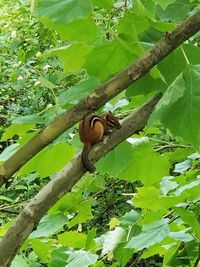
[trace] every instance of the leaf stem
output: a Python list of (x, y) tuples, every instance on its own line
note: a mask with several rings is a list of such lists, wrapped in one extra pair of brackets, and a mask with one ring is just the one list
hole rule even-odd
[(186, 54), (183, 48), (183, 46), (181, 46), (181, 50), (185, 59), (187, 64), (189, 65), (190, 63)]

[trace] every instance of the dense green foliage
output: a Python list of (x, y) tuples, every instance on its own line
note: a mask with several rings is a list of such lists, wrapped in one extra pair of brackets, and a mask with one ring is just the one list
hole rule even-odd
[[(154, 67), (150, 72), (104, 106), (103, 110), (111, 110), (122, 119), (157, 91), (162, 91), (164, 94), (144, 130), (128, 139), (97, 163), (97, 172), (94, 176), (87, 174), (74, 186), (72, 191), (58, 201), (41, 221), (36, 229), (29, 237), (14, 260), (12, 266), (88, 267), (119, 266), (197, 266), (197, 260), (200, 254), (200, 154), (198, 153), (200, 145), (200, 125), (199, 121), (200, 105), (199, 98), (200, 94), (199, 35), (197, 34)], [(6, 123), (0, 126), (0, 162), (4, 161), (38, 132), (44, 124), (49, 123), (54, 117), (78, 102), (105, 81), (121, 70), (151, 47), (166, 33), (200, 9), (199, 0), (128, 0), (123, 1), (111, 0), (40, 0), (31, 2), (23, 0), (5, 1), (0, 2), (1, 25), (0, 40), (1, 49), (0, 60), (1, 71), (0, 98), (0, 112)], [(0, 236), (4, 235), (15, 216), (28, 201), (82, 148), (74, 126), (22, 167), (15, 175), (14, 181), (8, 186), (1, 189), (0, 202)]]

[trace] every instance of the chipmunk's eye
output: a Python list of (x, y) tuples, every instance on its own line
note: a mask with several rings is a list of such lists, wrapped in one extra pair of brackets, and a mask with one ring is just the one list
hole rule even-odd
[(116, 125), (116, 120), (110, 116), (108, 114), (106, 117), (106, 121), (107, 125), (111, 127), (115, 127)]

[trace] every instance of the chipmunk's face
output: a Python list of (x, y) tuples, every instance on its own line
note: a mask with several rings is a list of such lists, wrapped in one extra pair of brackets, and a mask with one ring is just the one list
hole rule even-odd
[(110, 129), (115, 129), (113, 128), (120, 129), (121, 127), (121, 126), (118, 119), (109, 111), (109, 112), (105, 114), (105, 118), (106, 124), (109, 130)]

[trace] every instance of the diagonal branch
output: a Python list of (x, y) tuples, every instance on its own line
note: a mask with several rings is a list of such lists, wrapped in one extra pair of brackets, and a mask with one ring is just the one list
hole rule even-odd
[[(0, 267), (9, 266), (20, 247), (29, 235), (38, 224), (40, 220), (53, 205), (65, 194), (70, 191), (72, 187), (81, 177), (85, 171), (82, 166), (80, 154), (79, 154), (70, 162), (57, 174), (55, 178), (48, 183), (30, 202), (20, 213), (17, 217), (12, 227), (10, 227), (0, 243)], [(135, 132), (137, 132), (144, 128), (156, 104), (161, 97), (161, 94), (157, 94), (142, 106), (125, 119), (122, 123), (122, 128), (106, 137), (104, 141), (92, 148), (92, 157), (96, 160), (103, 156)]]
[(168, 33), (141, 57), (97, 89), (91, 94), (67, 111), (56, 118), (20, 149), (0, 166), (0, 185), (4, 184), (16, 171), (41, 150), (53, 141), (60, 135), (80, 120), (86, 114), (96, 110), (112, 98), (118, 94), (134, 82), (143, 76), (154, 66), (169, 54), (182, 43), (200, 30), (200, 11), (194, 15), (177, 27), (172, 32)]

